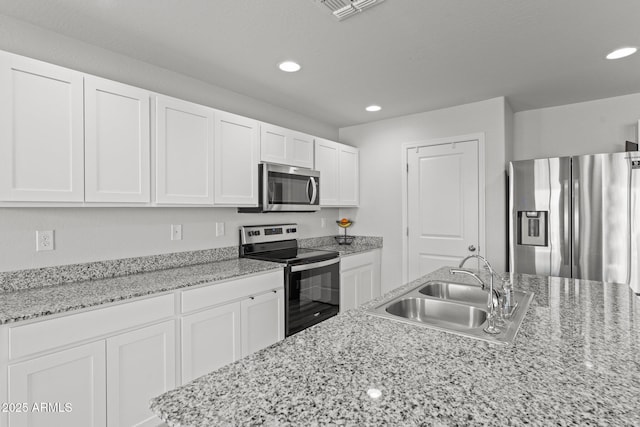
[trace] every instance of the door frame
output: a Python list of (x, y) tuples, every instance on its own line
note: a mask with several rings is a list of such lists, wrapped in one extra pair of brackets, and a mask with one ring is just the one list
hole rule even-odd
[(408, 278), (408, 246), (409, 242), (407, 230), (408, 230), (408, 156), (409, 150), (416, 150), (420, 148), (429, 146), (442, 145), (472, 141), (477, 141), (478, 146), (478, 233), (479, 231), (477, 254), (484, 256), (486, 224), (485, 221), (485, 201), (486, 195), (485, 178), (486, 174), (485, 169), (485, 133), (478, 133), (403, 143), (402, 146), (401, 173), (403, 174), (402, 185), (402, 282), (407, 284)]

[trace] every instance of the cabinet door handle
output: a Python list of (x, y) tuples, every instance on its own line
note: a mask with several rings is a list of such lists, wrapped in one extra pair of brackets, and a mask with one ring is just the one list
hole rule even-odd
[(253, 296), (251, 296), (250, 299), (253, 300), (256, 298)]
[(470, 252), (474, 252), (476, 251), (476, 247), (474, 245), (470, 245), (468, 248), (468, 249)]

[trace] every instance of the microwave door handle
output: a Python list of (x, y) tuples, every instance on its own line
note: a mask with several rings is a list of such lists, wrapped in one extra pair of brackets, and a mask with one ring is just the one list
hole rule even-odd
[(275, 183), (271, 181), (267, 181), (267, 189), (263, 202), (263, 206), (265, 210), (271, 210), (271, 207), (275, 198)]
[(310, 177), (309, 183), (311, 184), (312, 190), (312, 194), (310, 198), (310, 204), (314, 205), (317, 197), (317, 185), (316, 181), (314, 177)]

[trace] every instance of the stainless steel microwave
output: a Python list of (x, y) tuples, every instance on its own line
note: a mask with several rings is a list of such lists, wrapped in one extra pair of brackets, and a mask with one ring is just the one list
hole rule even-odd
[(320, 210), (319, 198), (320, 172), (310, 169), (265, 163), (260, 163), (259, 168), (259, 206), (254, 208), (239, 208), (237, 212), (310, 212)]

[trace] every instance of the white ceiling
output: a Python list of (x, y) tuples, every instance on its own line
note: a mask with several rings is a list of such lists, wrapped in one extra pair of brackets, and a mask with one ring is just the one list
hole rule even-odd
[[(640, 45), (640, 0), (388, 0), (356, 16), (338, 23), (326, 8), (308, 0), (0, 0), (0, 13), (272, 103), (339, 127), (440, 108), (506, 95), (512, 108), (517, 111), (640, 92), (640, 54), (616, 62), (603, 59), (610, 50), (627, 45)], [(304, 69), (296, 74), (281, 73), (275, 65), (286, 58), (299, 61)], [(364, 107), (375, 102), (384, 108), (378, 113), (365, 113)]]

